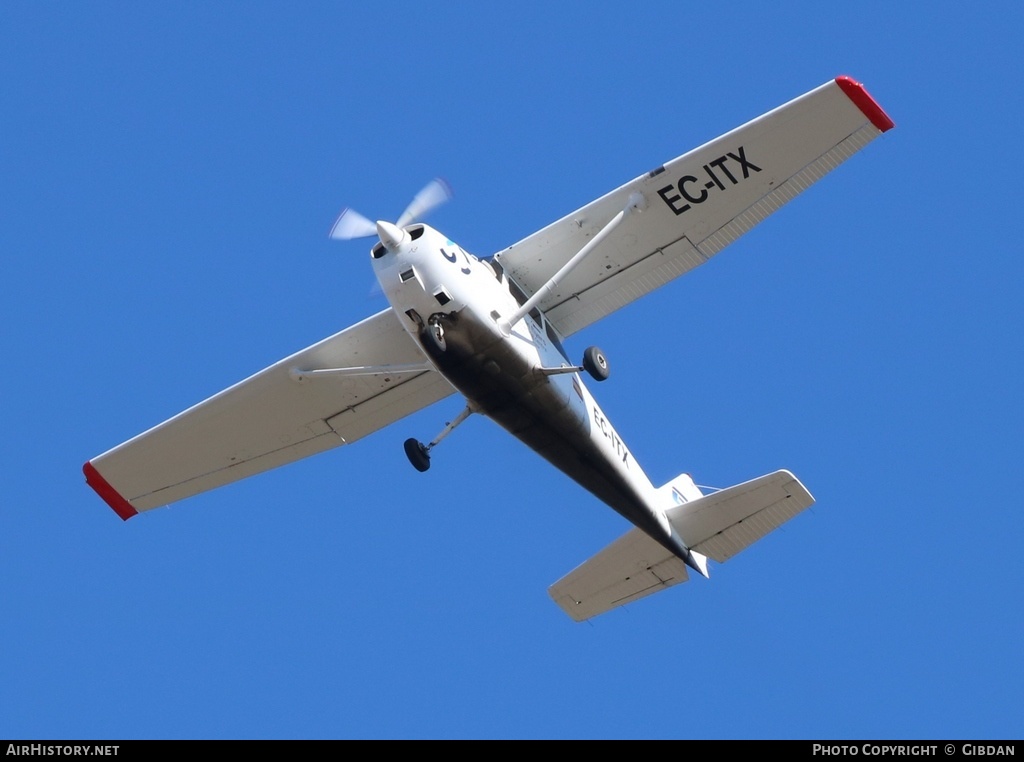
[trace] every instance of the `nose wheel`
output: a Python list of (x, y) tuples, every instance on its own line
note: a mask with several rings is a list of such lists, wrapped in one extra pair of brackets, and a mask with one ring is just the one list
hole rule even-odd
[(437, 320), (433, 318), (423, 330), (422, 335), (424, 343), (427, 345), (428, 349), (433, 350), (435, 354), (439, 355), (444, 353), (447, 348), (443, 325)]

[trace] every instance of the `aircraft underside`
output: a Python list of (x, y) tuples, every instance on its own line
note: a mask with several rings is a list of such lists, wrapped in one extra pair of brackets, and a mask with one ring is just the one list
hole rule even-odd
[[(622, 462), (616, 463), (591, 435), (591, 420), (578, 377), (566, 385), (577, 398), (573, 401), (552, 379), (556, 377), (541, 373), (496, 330), (493, 321), (482, 320), (465, 311), (433, 316), (442, 327), (443, 342), (436, 341), (428, 326), (421, 337), (425, 350), (450, 382), (468, 399), (474, 410), (489, 417), (557, 468), (630, 521), (657, 538), (664, 538), (664, 530), (653, 517), (643, 495), (622, 473), (622, 468), (639, 468), (637, 464), (627, 465), (628, 456), (614, 455)], [(675, 553), (675, 548), (666, 540), (663, 545)]]

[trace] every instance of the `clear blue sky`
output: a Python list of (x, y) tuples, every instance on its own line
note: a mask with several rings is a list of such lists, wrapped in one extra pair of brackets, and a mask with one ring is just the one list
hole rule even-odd
[[(15, 2), (0, 10), (0, 205), (3, 486), (0, 554), (0, 738), (1017, 738), (1024, 736), (1022, 436), (1022, 256), (1019, 236), (1024, 12), (1018, 3), (830, 4), (539, 3), (491, 4)], [(547, 596), (546, 586), (627, 530), (626, 523), (488, 420), (470, 420), (438, 449), (427, 475), (407, 465), (401, 441), (432, 436), (461, 406), (452, 398), (357, 443), (123, 523), (83, 482), (81, 463), (233, 382), (386, 306), (374, 292), (366, 242), (332, 243), (326, 233), (341, 206), (393, 219), (429, 177), (444, 175), (457, 194), (430, 222), (479, 256), (495, 252), (629, 179), (842, 73), (861, 80), (898, 126), (710, 263), (571, 339), (571, 353), (598, 343), (611, 358), (613, 378), (593, 391), (655, 484), (689, 470), (702, 485), (726, 486), (784, 466), (799, 475), (818, 500), (813, 509), (703, 578), (581, 625), (571, 622)]]

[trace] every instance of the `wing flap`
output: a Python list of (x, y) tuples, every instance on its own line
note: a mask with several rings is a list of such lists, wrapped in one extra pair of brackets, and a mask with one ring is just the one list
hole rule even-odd
[(665, 512), (670, 522), (687, 546), (719, 562), (724, 562), (813, 504), (815, 500), (801, 482), (788, 470), (781, 470), (705, 496), (697, 500), (671, 508)]
[(677, 584), (688, 581), (686, 565), (640, 529), (633, 529), (549, 587), (549, 595), (574, 621), (582, 621)]
[(297, 382), (290, 371), (346, 367), (422, 364), (424, 357), (390, 308), (286, 358), (86, 463), (87, 481), (123, 518), (127, 505), (138, 512), (161, 506), (356, 440), (455, 392), (448, 382), (435, 371), (408, 371), (390, 374), (326, 377)]
[(827, 83), (617, 189), (496, 254), (496, 258), (528, 297), (535, 292), (624, 206), (632, 193), (641, 192), (648, 203), (642, 213), (630, 215), (604, 242), (558, 284), (539, 306), (563, 336), (568, 336), (704, 262), (742, 235), (893, 125), (861, 86), (845, 77)]

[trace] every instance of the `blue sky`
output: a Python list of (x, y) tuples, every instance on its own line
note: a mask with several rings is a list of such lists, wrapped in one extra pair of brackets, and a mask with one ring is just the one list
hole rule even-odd
[[(0, 20), (0, 203), (3, 489), (0, 549), (0, 738), (1021, 738), (1022, 586), (1022, 263), (1018, 237), (1023, 12), (1016, 3), (830, 6), (826, 4), (519, 3), (507, 8), (464, 4), (6, 2)], [(83, 482), (81, 463), (247, 375), (386, 306), (374, 289), (366, 242), (334, 243), (325, 235), (341, 206), (393, 219), (429, 177), (445, 176), (456, 195), (430, 222), (477, 255), (489, 255), (635, 176), (842, 73), (862, 81), (898, 126), (705, 266), (570, 339), (570, 353), (598, 343), (612, 360), (613, 378), (593, 391), (655, 484), (688, 470), (702, 485), (725, 486), (783, 467), (797, 473), (818, 500), (812, 509), (710, 575), (580, 625), (548, 599), (546, 586), (626, 531), (626, 522), (486, 419), (471, 419), (437, 450), (429, 474), (412, 471), (400, 447), (407, 436), (429, 439), (461, 406), (452, 398), (357, 443), (122, 523)]]

